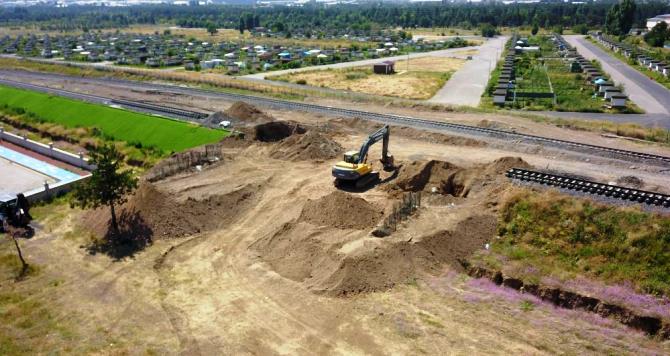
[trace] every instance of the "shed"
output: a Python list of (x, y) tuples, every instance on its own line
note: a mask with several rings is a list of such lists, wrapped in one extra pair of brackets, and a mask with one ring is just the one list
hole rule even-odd
[(505, 89), (496, 89), (493, 94), (493, 100), (494, 104), (503, 105), (505, 102), (507, 95), (507, 90)]
[(622, 108), (626, 106), (627, 98), (627, 96), (622, 94), (613, 94), (611, 97), (611, 106), (617, 108)]
[(392, 74), (396, 71), (394, 71), (394, 66), (395, 62), (391, 61), (382, 61), (384, 62), (374, 64), (373, 66), (373, 70), (375, 74)]

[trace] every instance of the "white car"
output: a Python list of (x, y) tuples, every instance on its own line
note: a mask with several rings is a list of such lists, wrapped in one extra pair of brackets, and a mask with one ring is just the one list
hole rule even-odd
[(231, 122), (226, 120), (227, 121), (222, 121), (217, 125), (221, 128), (227, 128), (231, 126)]

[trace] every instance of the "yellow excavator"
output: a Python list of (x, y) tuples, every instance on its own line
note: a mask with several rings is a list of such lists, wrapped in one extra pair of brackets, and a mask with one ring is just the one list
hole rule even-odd
[(369, 135), (366, 140), (358, 151), (349, 151), (344, 154), (344, 160), (337, 163), (332, 169), (332, 173), (335, 178), (335, 185), (340, 186), (346, 184), (352, 184), (357, 188), (361, 188), (379, 180), (379, 172), (373, 170), (372, 164), (367, 163), (367, 159), (369, 148), (376, 143), (382, 140), (382, 153), (381, 162), (385, 170), (392, 170), (394, 167), (393, 156), (388, 155), (388, 148), (390, 133), (389, 125), (385, 125), (384, 127)]

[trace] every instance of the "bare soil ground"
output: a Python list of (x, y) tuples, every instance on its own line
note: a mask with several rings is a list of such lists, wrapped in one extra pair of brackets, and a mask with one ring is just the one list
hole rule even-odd
[(273, 80), (282, 80), (294, 83), (304, 81), (306, 85), (359, 92), (370, 94), (411, 99), (427, 99), (433, 96), (444, 84), (444, 75), (454, 73), (466, 62), (462, 59), (447, 57), (421, 57), (408, 60), (397, 61), (395, 68), (397, 73), (388, 75), (374, 74), (370, 67), (357, 67), (345, 69), (330, 69), (298, 72), (267, 78)]
[[(659, 354), (670, 352), (670, 347), (607, 319), (597, 318), (585, 312), (561, 310), (462, 274), (460, 262), (495, 237), (498, 204), (511, 187), (501, 173), (513, 166), (542, 167), (551, 161), (588, 173), (601, 164), (568, 156), (546, 158), (543, 152), (510, 153), (479, 140), (392, 127), (390, 148), (399, 168), (397, 174), (382, 172), (383, 183), (360, 193), (336, 190), (329, 170), (344, 148), (356, 148), (375, 125), (355, 119), (318, 120), (294, 113), (272, 112), (267, 118), (278, 133), (294, 128), (270, 141), (253, 126), (243, 140), (224, 140), (220, 162), (150, 183), (145, 181), (119, 212), (128, 218), (123, 226), (130, 235), (148, 236), (152, 243), (128, 257), (96, 253), (87, 248), (89, 235), (105, 235), (107, 211), (83, 212), (62, 207), (54, 211), (35, 210), (39, 223), (35, 237), (21, 241), (29, 261), (41, 267), (39, 273), (25, 282), (1, 281), (2, 290), (29, 295), (30, 300), (44, 302), (60, 329), (44, 336), (35, 325), (23, 329), (12, 320), (0, 327), (2, 334), (14, 337), (13, 342), (30, 345), (32, 353), (61, 352), (67, 353), (250, 354), (435, 354), (445, 353), (524, 354), (584, 353)], [(401, 195), (407, 191), (422, 192), (422, 207), (387, 238), (374, 238), (370, 233)], [(660, 174), (645, 171), (639, 176), (643, 185), (662, 179)], [(609, 176), (616, 170), (612, 167), (596, 170), (596, 175)], [(370, 152), (371, 162), (381, 155), (376, 145)], [(1, 243), (2, 253), (10, 253), (9, 245)]]

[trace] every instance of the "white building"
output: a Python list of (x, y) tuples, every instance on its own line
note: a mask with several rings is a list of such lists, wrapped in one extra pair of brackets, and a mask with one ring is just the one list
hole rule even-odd
[(655, 17), (647, 19), (647, 21), (646, 26), (649, 31), (659, 23), (661, 22), (665, 22), (670, 25), (670, 14), (666, 14), (662, 15), (659, 15)]

